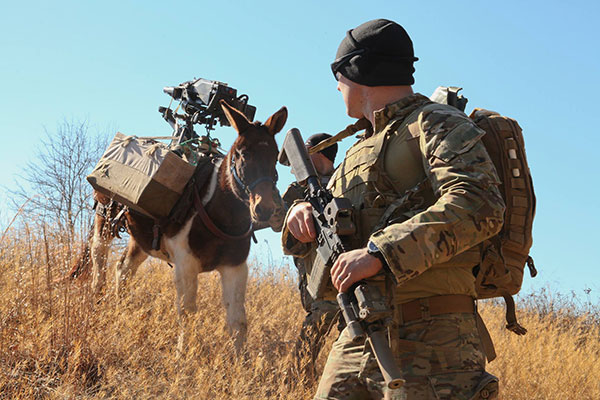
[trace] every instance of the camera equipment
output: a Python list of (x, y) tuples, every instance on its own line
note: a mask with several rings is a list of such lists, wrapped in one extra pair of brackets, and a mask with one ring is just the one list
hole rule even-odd
[[(212, 130), (218, 121), (221, 126), (229, 126), (230, 124), (224, 114), (219, 102), (222, 99), (238, 110), (245, 114), (248, 119), (252, 121), (256, 112), (256, 108), (248, 103), (248, 96), (244, 94), (238, 97), (236, 89), (229, 87), (226, 83), (199, 78), (194, 80), (185, 82), (175, 87), (166, 87), (162, 90), (169, 95), (175, 100), (180, 102), (181, 106), (187, 115), (191, 116), (193, 124), (199, 123), (204, 124), (208, 130)], [(160, 107), (159, 112), (164, 113), (164, 107)]]
[[(170, 107), (159, 107), (159, 111), (164, 119), (174, 128), (174, 138), (170, 145), (176, 153), (182, 155), (189, 152), (184, 146), (196, 145), (192, 152), (213, 152), (219, 145), (219, 140), (210, 138), (210, 131), (215, 129), (217, 122), (221, 126), (230, 126), (219, 102), (222, 99), (235, 108), (242, 112), (251, 122), (254, 118), (256, 108), (248, 103), (248, 97), (245, 93), (237, 97), (237, 90), (222, 82), (199, 78), (182, 83), (177, 86), (163, 88), (164, 92), (180, 103), (174, 112)], [(208, 135), (200, 137), (194, 131), (193, 124), (204, 124)], [(181, 106), (182, 114), (176, 113)]]

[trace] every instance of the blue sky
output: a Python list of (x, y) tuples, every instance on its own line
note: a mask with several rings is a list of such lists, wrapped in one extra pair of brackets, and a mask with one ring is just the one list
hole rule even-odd
[[(465, 1), (458, 2), (356, 1), (333, 2), (221, 1), (137, 2), (125, 1), (2, 2), (0, 17), (0, 129), (0, 200), (6, 204), (6, 189), (13, 187), (17, 173), (33, 155), (47, 128), (51, 132), (62, 119), (87, 119), (95, 132), (119, 131), (140, 136), (170, 135), (169, 127), (156, 111), (159, 105), (168, 105), (168, 98), (161, 89), (197, 77), (223, 81), (250, 96), (250, 102), (257, 107), (256, 119), (263, 121), (284, 104), (289, 108), (289, 120), (278, 139), (280, 144), (287, 129), (298, 127), (305, 137), (316, 132), (337, 132), (353, 121), (346, 114), (329, 67), (345, 31), (373, 18), (390, 18), (402, 24), (412, 37), (417, 58), (414, 90), (429, 96), (438, 85), (461, 86), (469, 100), (468, 111), (477, 106), (495, 110), (517, 119), (523, 128), (538, 201), (532, 255), (541, 274), (534, 280), (526, 278), (526, 290), (547, 286), (582, 295), (585, 288), (590, 288), (595, 299), (600, 294), (598, 245), (600, 220), (597, 177), (599, 109), (599, 3), (591, 1), (505, 1), (501, 2)], [(253, 252), (257, 258), (271, 257), (281, 263), (278, 235), (262, 231)], [(236, 133), (229, 127), (215, 132), (227, 148)], [(281, 166), (279, 187), (282, 191), (293, 177)], [(10, 219), (10, 209), (0, 207), (1, 221)], [(349, 138), (341, 146), (342, 155), (351, 142)]]

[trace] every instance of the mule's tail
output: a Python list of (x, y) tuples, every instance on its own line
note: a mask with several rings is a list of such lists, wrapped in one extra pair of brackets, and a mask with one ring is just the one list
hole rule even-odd
[(71, 281), (79, 278), (82, 279), (87, 279), (90, 275), (90, 271), (92, 266), (91, 251), (91, 242), (93, 238), (96, 227), (97, 209), (99, 203), (97, 199), (95, 199), (92, 209), (94, 210), (94, 214), (88, 234), (87, 239), (82, 245), (78, 256), (72, 263), (72, 267), (67, 275), (59, 280), (64, 281)]
[(92, 225), (86, 242), (81, 245), (81, 249), (78, 253), (77, 257), (72, 261), (71, 268), (68, 273), (64, 276), (58, 278), (53, 282), (56, 284), (64, 283), (73, 281), (77, 279), (84, 280), (89, 278), (92, 265), (91, 252), (91, 242), (94, 232), (94, 226)]
[(85, 280), (89, 278), (92, 265), (90, 243), (89, 239), (86, 243), (82, 244), (81, 249), (78, 255), (73, 261), (71, 265), (71, 268), (67, 274), (63, 276), (59, 277), (52, 282), (55, 284), (61, 284), (70, 282), (76, 280), (76, 279)]
[(67, 276), (65, 280), (87, 279), (90, 275), (92, 264), (91, 256), (90, 239), (82, 245), (82, 249), (79, 255), (72, 264), (72, 267)]

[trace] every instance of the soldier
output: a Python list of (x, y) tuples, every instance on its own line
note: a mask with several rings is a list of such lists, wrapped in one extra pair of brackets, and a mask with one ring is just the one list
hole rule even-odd
[[(361, 279), (380, 287), (393, 310), (394, 317), (389, 329), (390, 347), (407, 383), (400, 389), (387, 389), (368, 342), (354, 345), (345, 329), (332, 348), (317, 390), (316, 399), (492, 399), (498, 396), (498, 379), (485, 371), (485, 360), (480, 332), (485, 329), (475, 307), (475, 282), (473, 271), (480, 259), (480, 243), (498, 232), (503, 222), (504, 203), (498, 190), (499, 178), (480, 139), (484, 133), (463, 113), (452, 107), (433, 103), (426, 97), (412, 91), (415, 56), (411, 39), (403, 28), (393, 21), (379, 19), (367, 22), (347, 32), (339, 47), (331, 67), (350, 118), (368, 118), (372, 126), (348, 151), (328, 184), (334, 196), (350, 199), (354, 208), (357, 227), (354, 249), (341, 255), (331, 269), (331, 283), (340, 292), (344, 292)], [(316, 236), (309, 203), (299, 202), (288, 211), (283, 236), (284, 252), (301, 257)]]

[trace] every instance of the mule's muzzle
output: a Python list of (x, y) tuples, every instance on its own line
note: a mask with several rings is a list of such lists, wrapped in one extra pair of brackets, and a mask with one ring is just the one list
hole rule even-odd
[(265, 207), (259, 204), (254, 209), (254, 213), (255, 219), (259, 222), (267, 222), (270, 218), (274, 211), (272, 207)]

